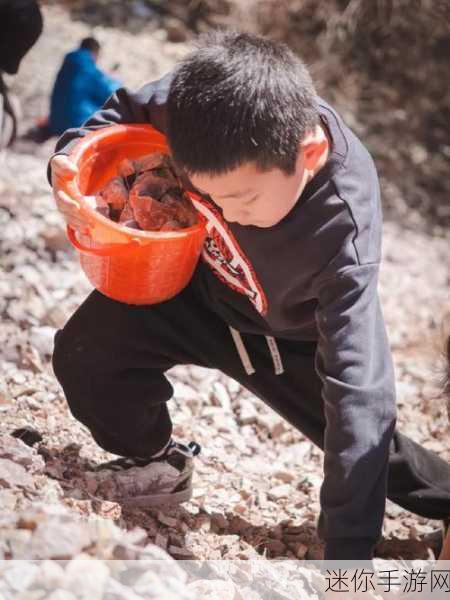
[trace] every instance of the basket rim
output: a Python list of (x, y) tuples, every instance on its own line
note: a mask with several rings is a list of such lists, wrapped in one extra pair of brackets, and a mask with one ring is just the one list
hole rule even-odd
[[(135, 240), (142, 243), (154, 240), (189, 237), (205, 229), (206, 225), (204, 217), (197, 211), (199, 222), (184, 229), (169, 231), (150, 231), (138, 230), (119, 224), (103, 215), (90, 206), (87, 200), (87, 196), (81, 193), (78, 184), (78, 176), (75, 176), (70, 185), (70, 195), (79, 202), (82, 209), (89, 217), (89, 221), (97, 221), (102, 227), (109, 228), (125, 236), (131, 241)], [(156, 143), (165, 147), (166, 151), (170, 156), (166, 136), (150, 124), (115, 124), (106, 126), (94, 131), (89, 132), (77, 142), (70, 152), (69, 157), (77, 166), (86, 150), (95, 146), (105, 139), (109, 139), (124, 133), (147, 133), (160, 138)], [(200, 195), (188, 190), (183, 190), (192, 199), (201, 199)]]

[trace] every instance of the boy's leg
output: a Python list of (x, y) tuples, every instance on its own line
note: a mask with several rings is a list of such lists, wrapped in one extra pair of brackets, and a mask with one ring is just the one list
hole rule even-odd
[(145, 457), (153, 455), (166, 445), (173, 430), (166, 403), (172, 396), (173, 388), (163, 373), (175, 365), (188, 363), (208, 366), (208, 354), (215, 345), (220, 348), (221, 342), (213, 334), (214, 326), (208, 316), (208, 310), (200, 304), (191, 284), (173, 299), (153, 306), (132, 306), (111, 300), (95, 290), (78, 309), (63, 328), (56, 333), (53, 360), (54, 372), (63, 388), (72, 414), (89, 429), (96, 442), (107, 451), (126, 457), (136, 456)]
[[(219, 369), (251, 388), (255, 378), (247, 377), (228, 326), (205, 302), (198, 292), (197, 271), (190, 284), (171, 300), (151, 306), (133, 306), (114, 301), (96, 291), (92, 292), (56, 336), (53, 363), (54, 372), (63, 388), (72, 414), (89, 429), (96, 442), (107, 451), (126, 457), (136, 456), (145, 457), (153, 455), (163, 447), (170, 438), (172, 427), (166, 402), (172, 397), (173, 389), (163, 373), (176, 364), (190, 364)], [(298, 373), (305, 372), (297, 393), (306, 398), (320, 395), (319, 380), (310, 376), (315, 345), (308, 342), (300, 346), (305, 352), (304, 366), (301, 360), (297, 361)], [(317, 444), (321, 446), (322, 428), (317, 409), (306, 401), (301, 414), (302, 431)], [(283, 415), (289, 420), (300, 418), (297, 402), (287, 402), (293, 397), (291, 380), (284, 381), (284, 389), (279, 388), (280, 380), (268, 377), (268, 388), (276, 389), (277, 397), (283, 398)], [(272, 363), (266, 347), (259, 347), (265, 343), (264, 336), (251, 336), (260, 343), (253, 349), (259, 364), (267, 367), (264, 371), (270, 371)], [(267, 386), (265, 378), (254, 391), (256, 395)], [(258, 373), (258, 381), (266, 374)]]
[[(175, 364), (195, 364), (218, 369), (237, 380), (278, 412), (314, 443), (322, 449), (325, 423), (320, 380), (314, 368), (315, 343), (277, 340), (285, 372), (277, 376), (265, 336), (242, 333), (242, 338), (257, 373), (247, 375), (228, 327), (201, 299), (195, 290), (195, 276), (191, 283), (173, 299), (153, 306), (133, 307), (110, 300), (94, 291), (57, 335), (53, 360), (55, 372), (63, 388), (73, 415), (88, 427), (97, 443), (108, 451), (125, 456), (149, 456), (165, 445), (170, 437), (172, 427), (166, 404), (174, 391), (163, 373)], [(431, 452), (396, 431), (393, 440), (389, 465), (388, 497), (406, 509), (429, 518), (441, 519), (450, 515), (450, 465)]]
[[(275, 375), (273, 362), (264, 336), (242, 334), (242, 339), (256, 372), (250, 376), (246, 374), (241, 364), (228, 369), (228, 373), (269, 405), (318, 446), (323, 449), (324, 430), (325, 424), (323, 401), (321, 395), (322, 384), (314, 368), (315, 343), (309, 341), (301, 343), (276, 339), (284, 368), (284, 374)], [(425, 448), (399, 432), (395, 430), (390, 450), (388, 480), (388, 497), (394, 502), (416, 514), (433, 519), (443, 519), (450, 516), (450, 465), (435, 453)]]

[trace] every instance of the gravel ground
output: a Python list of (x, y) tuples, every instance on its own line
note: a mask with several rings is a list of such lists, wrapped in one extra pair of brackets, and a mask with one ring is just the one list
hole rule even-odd
[[(0, 435), (5, 436), (18, 427), (31, 426), (41, 434), (40, 453), (46, 462), (44, 478), (57, 483), (53, 490), (53, 499), (81, 515), (97, 514), (108, 518), (125, 531), (140, 525), (146, 532), (147, 538), (176, 558), (195, 557), (205, 559), (267, 557), (320, 558), (323, 550), (314, 530), (319, 510), (318, 496), (322, 473), (322, 453), (251, 394), (220, 373), (193, 367), (177, 367), (168, 372), (176, 393), (170, 404), (177, 437), (197, 440), (204, 448), (197, 462), (194, 498), (179, 508), (164, 512), (122, 509), (119, 505), (96, 498), (88, 490), (83, 470), (89, 463), (112, 457), (93, 443), (86, 429), (71, 416), (49, 364), (55, 330), (62, 325), (90, 291), (73, 250), (68, 245), (61, 220), (54, 207), (45, 175), (47, 159), (53, 148), (53, 141), (37, 148), (21, 140), (1, 157), (0, 206), (1, 241), (0, 306), (2, 321), (0, 332), (0, 361), (3, 380), (0, 384)], [(443, 398), (439, 397), (439, 327), (448, 299), (450, 276), (448, 266), (448, 239), (402, 228), (401, 224), (386, 223), (384, 233), (384, 258), (380, 286), (382, 301), (395, 361), (398, 384), (399, 428), (450, 461), (449, 430)], [(26, 59), (13, 87), (22, 100), (25, 127), (46, 112), (46, 94), (62, 55), (83, 36), (92, 32), (84, 23), (70, 21), (62, 8), (46, 8), (46, 33)], [(108, 69), (119, 60), (118, 74), (131, 88), (166, 71), (187, 49), (187, 45), (168, 43), (162, 30), (132, 35), (115, 29), (97, 28), (93, 31), (104, 43), (103, 66)], [(433, 529), (437, 523), (415, 516), (388, 502), (380, 557), (427, 558), (431, 550), (419, 538)], [(26, 495), (22, 486), (13, 489), (17, 497)]]

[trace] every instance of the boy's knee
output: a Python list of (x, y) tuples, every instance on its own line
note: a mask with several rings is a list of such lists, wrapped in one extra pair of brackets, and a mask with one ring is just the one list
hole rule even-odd
[(63, 390), (71, 414), (86, 426), (90, 427), (90, 416), (95, 399), (90, 384), (94, 364), (89, 359), (88, 353), (84, 351), (80, 342), (66, 326), (65, 328), (56, 332), (55, 336), (52, 363), (54, 373)]
[(54, 372), (61, 384), (67, 376), (72, 377), (80, 372), (85, 370), (88, 366), (88, 362), (77, 339), (66, 330), (68, 329), (63, 329), (56, 332), (54, 340), (54, 348), (52, 358), (52, 364)]

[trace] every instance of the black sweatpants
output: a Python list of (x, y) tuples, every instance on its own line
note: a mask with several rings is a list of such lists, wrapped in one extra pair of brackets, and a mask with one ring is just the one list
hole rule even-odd
[[(72, 414), (89, 429), (96, 442), (107, 451), (124, 456), (149, 456), (163, 447), (171, 435), (172, 427), (167, 404), (174, 390), (165, 376), (165, 371), (178, 364), (191, 364), (218, 369), (236, 380), (274, 409), (315, 444), (323, 449), (325, 420), (320, 380), (314, 368), (315, 342), (296, 342), (276, 339), (285, 371), (281, 374), (275, 373), (273, 360), (264, 335), (240, 334), (257, 373), (248, 375), (239, 356), (228, 325), (202, 301), (195, 284), (195, 276), (190, 284), (173, 299), (153, 306), (130, 306), (108, 299), (95, 290), (56, 335), (53, 363), (55, 373), (64, 390)], [(450, 465), (401, 433), (395, 431), (389, 462), (388, 497), (401, 506), (419, 515), (435, 520), (450, 516)]]

